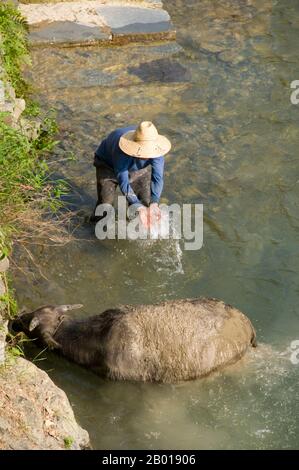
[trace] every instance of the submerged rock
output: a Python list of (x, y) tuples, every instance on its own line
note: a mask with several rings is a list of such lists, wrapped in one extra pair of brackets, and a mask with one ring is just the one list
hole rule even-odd
[(191, 80), (191, 76), (190, 71), (183, 66), (179, 62), (166, 58), (161, 58), (148, 62), (144, 62), (137, 66), (129, 67), (128, 70), (129, 73), (135, 75), (140, 78), (143, 82), (148, 83), (152, 82), (157, 81), (164, 83), (181, 82), (187, 82)]
[(16, 358), (11, 366), (1, 366), (0, 371), (0, 449), (13, 450), (37, 449), (41, 450), (68, 449), (80, 450), (90, 447), (88, 432), (83, 430), (76, 422), (72, 408), (65, 393), (54, 384), (47, 374), (28, 361), (22, 358)]

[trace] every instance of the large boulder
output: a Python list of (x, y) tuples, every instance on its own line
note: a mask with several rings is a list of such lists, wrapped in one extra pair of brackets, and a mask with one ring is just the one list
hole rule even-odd
[(90, 446), (88, 433), (79, 426), (75, 420), (73, 411), (65, 393), (54, 384), (47, 374), (28, 361), (22, 358), (15, 358), (11, 365), (1, 366), (0, 374), (0, 449), (12, 450), (35, 449), (49, 450), (70, 449), (84, 449)]

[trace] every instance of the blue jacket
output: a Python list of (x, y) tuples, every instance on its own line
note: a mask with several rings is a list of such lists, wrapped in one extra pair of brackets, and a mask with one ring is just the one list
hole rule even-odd
[(136, 208), (142, 205), (133, 190), (129, 182), (129, 172), (133, 172), (144, 168), (150, 165), (152, 166), (151, 179), (151, 203), (158, 203), (163, 189), (164, 157), (162, 156), (150, 159), (141, 159), (129, 156), (122, 151), (119, 146), (119, 140), (122, 135), (129, 131), (137, 129), (135, 125), (129, 127), (117, 129), (108, 135), (101, 143), (97, 149), (95, 155), (98, 160), (103, 161), (113, 170), (120, 187), (121, 192), (125, 195), (130, 205), (134, 204)]

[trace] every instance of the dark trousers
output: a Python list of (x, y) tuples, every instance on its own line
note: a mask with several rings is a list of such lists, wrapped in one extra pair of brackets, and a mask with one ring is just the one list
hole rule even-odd
[[(113, 204), (116, 190), (118, 185), (116, 178), (112, 169), (103, 162), (95, 160), (97, 187), (97, 194), (98, 198), (96, 207), (103, 203)], [(146, 168), (133, 172), (129, 172), (129, 178), (130, 184), (134, 192), (143, 205), (148, 206), (150, 205), (151, 191), (151, 167), (147, 166)]]

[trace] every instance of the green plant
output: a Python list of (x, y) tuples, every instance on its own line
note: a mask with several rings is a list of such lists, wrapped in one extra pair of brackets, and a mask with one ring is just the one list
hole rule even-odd
[[(5, 113), (0, 113), (0, 206), (3, 217), (2, 220), (6, 223), (13, 220), (16, 213), (24, 209), (27, 204), (31, 202), (39, 203), (44, 207), (48, 206), (53, 208), (53, 205), (57, 208), (57, 201), (53, 204), (53, 199), (57, 198), (57, 191), (61, 194), (63, 191), (57, 183), (53, 184), (50, 178), (48, 166), (44, 157), (45, 153), (51, 150), (56, 143), (52, 138), (51, 133), (57, 128), (51, 123), (49, 127), (49, 121), (45, 121), (45, 125), (42, 124), (37, 140), (31, 141), (19, 130), (12, 127), (6, 123), (5, 117)], [(3, 234), (5, 232), (5, 228), (0, 227)]]
[(4, 278), (4, 283), (6, 284), (7, 292), (1, 296), (0, 297), (0, 302), (3, 303), (7, 312), (7, 317), (10, 318), (14, 317), (17, 313), (18, 309), (17, 301), (15, 299), (13, 290), (10, 286), (10, 284), (7, 280), (7, 276), (6, 274), (2, 274), (3, 280)]
[(51, 108), (43, 118), (38, 134), (38, 138), (33, 141), (33, 145), (36, 150), (45, 152), (49, 152), (60, 142), (52, 139), (58, 133), (58, 127), (55, 116), (55, 110)]
[(27, 34), (28, 30), (28, 24), (14, 4), (10, 3), (0, 3), (0, 33), (1, 53), (3, 65), (7, 75), (16, 92), (17, 96), (23, 96), (28, 90), (27, 84), (22, 75), (22, 66), (30, 63), (28, 48)]
[[(40, 232), (44, 237), (53, 227), (54, 239), (58, 240), (61, 229), (61, 224), (58, 219), (51, 220), (52, 215), (62, 206), (61, 197), (67, 193), (68, 188), (66, 183), (61, 180), (52, 180), (45, 155), (53, 149), (57, 143), (53, 137), (58, 131), (53, 109), (42, 118), (38, 104), (28, 99), (25, 115), (39, 118), (40, 124), (36, 139), (31, 140), (19, 129), (11, 126), (9, 115), (5, 113), (0, 113), (0, 211), (1, 215), (0, 226), (0, 254), (7, 256), (11, 250), (12, 240), (20, 239), (20, 235), (28, 233), (32, 240), (40, 227)], [(6, 2), (0, 4), (0, 52), (6, 73), (4, 79), (8, 79), (16, 89), (18, 96), (23, 95), (28, 89), (22, 75), (22, 66), (29, 61), (27, 38), (28, 27), (26, 21), (14, 5)], [(32, 221), (36, 221), (36, 225), (32, 225)]]
[[(67, 184), (62, 180), (53, 180), (49, 168), (46, 157), (53, 149), (57, 143), (53, 137), (57, 132), (57, 124), (52, 110), (42, 118), (38, 104), (26, 98), (27, 104), (25, 116), (38, 117), (40, 122), (40, 126), (37, 132), (37, 136), (33, 141), (21, 129), (11, 125), (9, 113), (0, 112), (0, 259), (10, 254), (13, 243), (17, 241), (31, 257), (31, 253), (26, 246), (30, 243), (45, 243), (39, 240), (51, 239), (52, 243), (62, 244), (67, 239), (63, 224), (67, 217), (64, 210), (64, 218), (54, 214), (62, 207), (61, 197), (67, 193)], [(28, 27), (26, 22), (14, 5), (0, 2), (0, 61), (4, 67), (4, 74), (0, 77), (5, 81), (10, 81), (16, 92), (17, 96), (23, 96), (28, 92), (29, 88), (22, 75), (22, 67), (30, 62), (28, 52), (27, 35)], [(11, 318), (16, 314), (18, 309), (7, 274), (2, 274), (6, 287), (6, 293), (0, 297), (0, 301), (4, 303), (7, 318)], [(6, 356), (11, 360), (23, 355), (23, 344), (26, 339), (19, 335), (9, 338)], [(72, 438), (66, 438), (65, 445), (72, 446)]]
[(18, 333), (15, 335), (10, 334), (12, 333), (7, 333), (6, 352), (6, 364), (9, 365), (13, 364), (16, 360), (17, 358), (21, 357), (25, 357), (24, 347), (27, 343), (31, 343), (32, 341), (33, 340), (27, 338), (24, 333)]
[(4, 230), (0, 228), (0, 260), (1, 260), (7, 256), (8, 256), (9, 252), (9, 250), (6, 243), (6, 239), (5, 235)]
[(29, 99), (27, 97), (26, 106), (26, 107), (23, 113), (23, 116), (28, 117), (38, 117), (40, 113), (40, 107), (38, 103), (31, 99), (27, 100)]
[(57, 244), (64, 243), (68, 236), (63, 225), (63, 219), (67, 220), (72, 215), (64, 212), (63, 217), (58, 216), (58, 211), (63, 205), (62, 198), (68, 191), (68, 184), (63, 180), (53, 179), (47, 162), (46, 156), (58, 142), (53, 139), (57, 127), (52, 110), (43, 120), (36, 139), (32, 141), (18, 129), (12, 127), (6, 122), (6, 113), (0, 113), (0, 210), (1, 214), (0, 227), (0, 252), (7, 256), (11, 252), (12, 240), (17, 240), (22, 245), (32, 243), (45, 243), (45, 240), (51, 238), (51, 243)]
[(15, 358), (18, 357), (24, 357), (24, 353), (21, 347), (18, 344), (15, 346), (7, 348), (7, 352), (8, 352), (10, 356)]
[(64, 445), (66, 449), (71, 449), (72, 446), (74, 442), (74, 438), (70, 436), (68, 436), (64, 438)]

